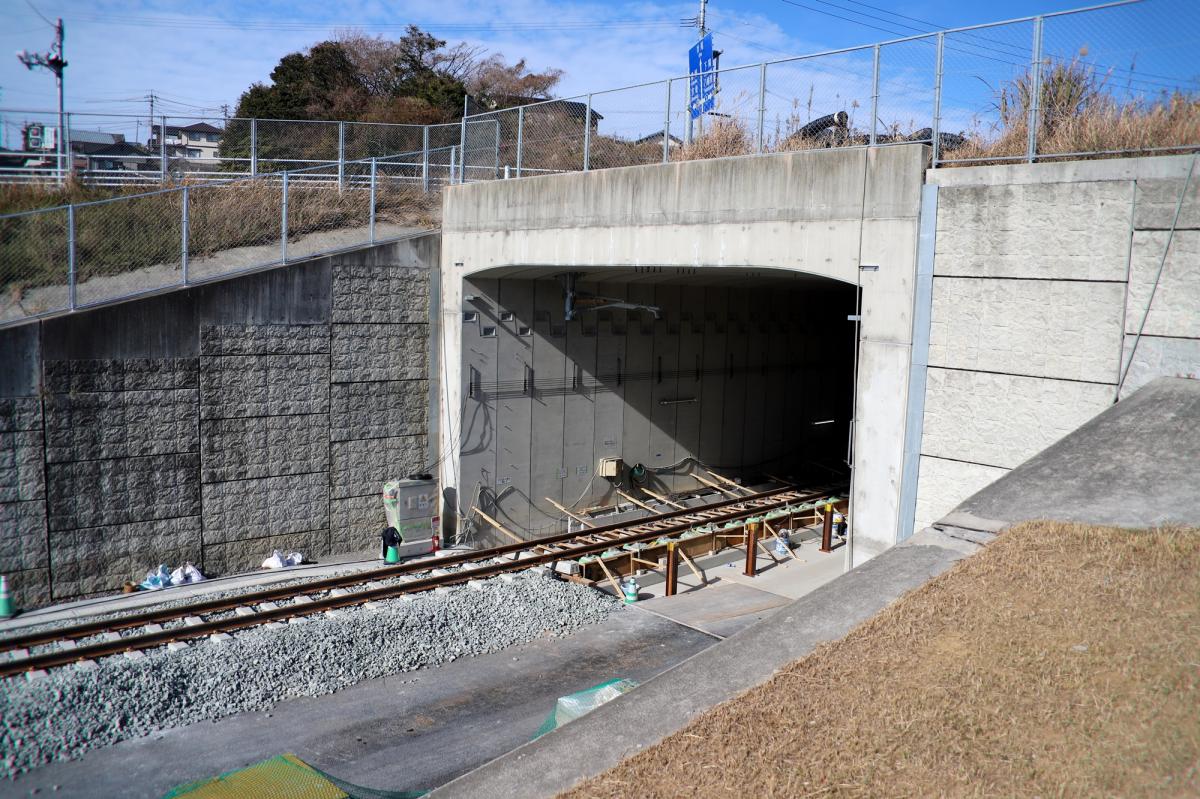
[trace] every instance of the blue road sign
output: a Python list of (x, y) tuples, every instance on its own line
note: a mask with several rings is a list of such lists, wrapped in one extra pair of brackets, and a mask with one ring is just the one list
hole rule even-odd
[(716, 78), (713, 60), (712, 37), (711, 33), (706, 35), (689, 50), (689, 107), (691, 116), (694, 120), (704, 113), (713, 110), (715, 106)]

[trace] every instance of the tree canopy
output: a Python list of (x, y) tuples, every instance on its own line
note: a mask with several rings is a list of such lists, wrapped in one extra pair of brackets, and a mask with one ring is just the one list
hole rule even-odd
[(270, 83), (255, 83), (240, 96), (235, 116), (272, 119), (337, 120), (429, 124), (454, 121), (461, 117), (466, 94), (487, 108), (501, 108), (526, 102), (531, 98), (546, 98), (562, 77), (562, 70), (530, 71), (523, 59), (509, 65), (501, 53), (488, 54), (463, 42), (452, 46), (411, 24), (396, 41), (347, 30), (302, 52), (286, 54), (270, 74)]

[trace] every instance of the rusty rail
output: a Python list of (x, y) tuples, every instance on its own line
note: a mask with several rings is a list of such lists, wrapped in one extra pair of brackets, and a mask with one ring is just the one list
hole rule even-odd
[[(418, 578), (402, 583), (323, 597), (300, 604), (257, 610), (251, 614), (207, 621), (0, 662), (0, 677), (138, 650), (313, 614), (490, 577), (508, 572), (604, 552), (614, 546), (642, 541), (687, 530), (699, 519), (688, 518), (700, 511), (729, 510), (720, 520), (729, 521), (750, 517), (777, 506), (823, 498), (831, 492), (802, 493), (790, 486), (736, 499), (590, 529), (582, 533), (562, 534), (557, 536), (348, 575), (80, 625), (42, 631), (0, 641), (5, 649), (76, 639), (104, 633), (287, 598), (471, 562), (492, 561), (504, 555), (527, 551), (536, 544), (549, 550), (510, 561), (490, 562), (447, 574)], [(624, 536), (595, 541), (596, 532), (625, 531)], [(572, 546), (554, 546), (576, 541)]]

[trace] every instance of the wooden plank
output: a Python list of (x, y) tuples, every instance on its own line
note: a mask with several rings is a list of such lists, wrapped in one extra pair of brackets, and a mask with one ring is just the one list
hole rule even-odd
[(656, 515), (661, 512), (657, 510), (624, 492), (619, 489), (614, 489), (618, 495), (638, 506)]
[(472, 507), (472, 512), (476, 514), (490, 524), (496, 529), (513, 540), (520, 543), (530, 543), (510, 531), (497, 521), (485, 513), (477, 507)]
[(497, 521), (485, 513), (477, 507), (472, 507), (472, 512), (478, 515), (490, 524), (496, 529), (516, 542), (529, 545), (530, 549), (536, 549), (548, 554), (551, 554), (557, 550), (521, 538), (517, 535), (506, 528)]
[(619, 583), (600, 557), (597, 557), (594, 562), (598, 564), (606, 576), (616, 593), (618, 599), (624, 599), (624, 593)]
[(707, 580), (698, 569), (691, 559), (681, 547), (677, 547), (676, 551), (684, 561), (702, 585), (707, 585)]
[(642, 491), (651, 497), (663, 503), (674, 507), (681, 510), (686, 510), (687, 506), (681, 504), (673, 501), (663, 496), (661, 496), (643, 487)]
[(588, 527), (594, 527), (597, 525), (592, 521), (573, 513), (564, 506), (549, 497), (544, 498), (557, 509), (570, 518)]
[(735, 498), (740, 496), (716, 483), (705, 478), (696, 472), (692, 472), (690, 476), (715, 489), (728, 497)]
[(711, 470), (705, 469), (706, 472), (713, 477), (737, 490), (741, 490), (751, 494), (755, 493), (754, 491), (742, 485)]
[[(782, 543), (782, 539), (770, 523), (764, 520), (764, 526), (767, 531), (771, 533), (774, 538)], [(791, 546), (784, 546), (796, 561), (803, 561)]]

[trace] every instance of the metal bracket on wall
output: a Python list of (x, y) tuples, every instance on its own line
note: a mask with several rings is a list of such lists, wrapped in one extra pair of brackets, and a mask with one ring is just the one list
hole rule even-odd
[(567, 273), (560, 277), (564, 286), (565, 309), (565, 320), (570, 321), (574, 319), (578, 311), (596, 311), (605, 309), (641, 310), (650, 312), (656, 320), (662, 318), (660, 306), (633, 303), (617, 298), (613, 298), (596, 295), (586, 292), (577, 291), (576, 284), (579, 273)]

